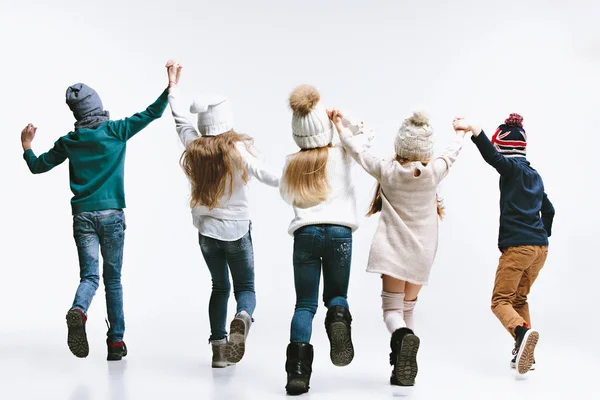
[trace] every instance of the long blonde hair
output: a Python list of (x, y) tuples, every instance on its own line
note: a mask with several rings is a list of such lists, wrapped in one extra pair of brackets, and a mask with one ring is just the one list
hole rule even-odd
[(330, 146), (311, 149), (304, 149), (290, 156), (283, 178), (286, 192), (289, 198), (293, 199), (293, 205), (300, 208), (307, 208), (318, 204), (327, 199), (329, 188), (327, 173), (327, 164)]
[(191, 184), (191, 207), (202, 206), (212, 209), (220, 207), (220, 200), (225, 194), (227, 188), (229, 199), (232, 194), (234, 175), (241, 173), (244, 183), (248, 183), (249, 177), (240, 154), (236, 147), (237, 142), (244, 142), (249, 149), (253, 141), (251, 137), (231, 131), (215, 136), (202, 136), (190, 143), (180, 158), (180, 163)]
[[(382, 200), (381, 193), (382, 189), (380, 183), (378, 183), (375, 191), (373, 199), (371, 202), (369, 210), (365, 216), (370, 216), (376, 214), (382, 210)], [(437, 214), (441, 221), (445, 217), (445, 208), (442, 201), (437, 193), (435, 198), (437, 207)], [(412, 161), (396, 157), (395, 161), (401, 164), (407, 162)], [(423, 165), (427, 165), (427, 162), (423, 162), (422, 161)]]

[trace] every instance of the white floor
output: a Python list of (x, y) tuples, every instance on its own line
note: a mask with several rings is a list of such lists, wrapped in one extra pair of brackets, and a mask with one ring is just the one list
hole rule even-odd
[[(48, 328), (34, 327), (34, 321), (24, 322), (27, 326), (19, 328), (4, 327), (0, 348), (0, 399), (118, 400), (135, 399), (266, 399), (285, 397), (284, 357), (286, 341), (284, 320), (275, 327), (257, 323), (253, 327), (246, 356), (239, 365), (222, 370), (210, 369), (210, 348), (199, 333), (204, 325), (177, 312), (163, 319), (164, 323), (145, 326), (143, 331), (134, 323), (128, 338), (130, 353), (124, 362), (106, 362), (101, 321), (91, 321), (89, 325), (91, 352), (87, 359), (80, 360), (71, 355), (65, 344), (65, 330), (61, 323), (48, 323)], [(542, 334), (537, 353), (538, 369), (521, 378), (509, 369), (510, 344), (502, 331), (491, 338), (475, 325), (462, 331), (445, 332), (434, 329), (424, 330), (419, 358), (420, 365), (417, 386), (411, 389), (392, 388), (388, 385), (387, 338), (380, 325), (373, 328), (372, 334), (358, 328), (355, 337), (356, 356), (350, 367), (338, 368), (331, 365), (320, 311), (315, 322), (314, 342), (316, 355), (310, 393), (302, 398), (321, 399), (383, 399), (387, 398), (422, 399), (598, 399), (597, 382), (600, 365), (597, 348), (584, 344), (594, 338), (557, 332)], [(173, 336), (169, 336), (168, 327), (173, 327)], [(275, 330), (270, 337), (267, 330)]]

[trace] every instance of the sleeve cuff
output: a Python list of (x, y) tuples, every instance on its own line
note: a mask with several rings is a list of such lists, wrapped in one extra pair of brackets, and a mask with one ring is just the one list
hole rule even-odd
[(476, 136), (472, 135), (471, 138), (472, 142), (475, 143), (479, 142), (480, 141), (485, 140), (482, 138), (487, 137), (483, 129), (478, 136)]

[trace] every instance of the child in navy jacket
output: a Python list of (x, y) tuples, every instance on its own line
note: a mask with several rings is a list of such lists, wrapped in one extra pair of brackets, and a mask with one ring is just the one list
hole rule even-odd
[(498, 247), (502, 253), (497, 270), (492, 298), (492, 311), (516, 341), (511, 366), (521, 374), (528, 372), (534, 365), (534, 350), (540, 334), (532, 328), (527, 298), (533, 284), (544, 264), (548, 253), (548, 238), (551, 234), (552, 224), (555, 212), (553, 206), (545, 192), (542, 179), (526, 158), (527, 137), (522, 123), (523, 119), (519, 114), (510, 114), (509, 118), (496, 131), (490, 141), (481, 128), (462, 118), (455, 119), (454, 128), (472, 132), (472, 139), (485, 161), (497, 170), (500, 175), (500, 222)]

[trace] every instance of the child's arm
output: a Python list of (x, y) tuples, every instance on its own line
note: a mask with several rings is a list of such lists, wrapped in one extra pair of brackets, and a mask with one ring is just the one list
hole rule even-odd
[(280, 183), (280, 177), (265, 168), (264, 164), (248, 150), (245, 144), (241, 142), (237, 143), (237, 148), (241, 155), (246, 169), (248, 173), (257, 178), (261, 182), (267, 185), (274, 187), (278, 187)]
[(442, 181), (447, 175), (451, 167), (456, 160), (463, 146), (464, 141), (465, 131), (461, 130), (456, 131), (457, 136), (454, 140), (450, 142), (446, 149), (434, 162), (434, 172), (436, 179), (438, 183)]
[(543, 198), (541, 212), (541, 216), (543, 224), (549, 238), (551, 236), (552, 226), (555, 213), (555, 210), (553, 206), (546, 193), (544, 193)]
[(156, 101), (150, 105), (147, 109), (143, 111), (121, 120), (115, 121), (111, 124), (113, 133), (115, 135), (122, 140), (126, 141), (130, 139), (152, 122), (161, 117), (167, 105), (168, 99), (168, 91), (166, 88)]
[(508, 159), (499, 153), (480, 127), (472, 124), (471, 122), (464, 119), (455, 119), (454, 124), (455, 129), (462, 129), (472, 132), (472, 140), (477, 147), (480, 153), (486, 162), (497, 170), (502, 175), (508, 175), (512, 173), (514, 164)]
[(342, 116), (339, 110), (331, 110), (330, 114), (338, 132), (340, 139), (345, 150), (349, 152), (351, 156), (356, 162), (362, 166), (364, 170), (378, 180), (381, 179), (383, 167), (383, 163), (382, 160), (374, 156), (369, 152), (370, 142), (363, 133), (358, 133), (357, 135), (353, 135), (349, 128), (344, 127), (342, 121)]
[(187, 148), (190, 143), (197, 139), (199, 135), (194, 126), (184, 114), (180, 101), (180, 91), (177, 85), (178, 85), (181, 71), (183, 67), (179, 64), (172, 60), (169, 60), (166, 65), (169, 82), (169, 94), (168, 99), (172, 114), (176, 124), (176, 130), (185, 148)]
[(173, 119), (174, 117), (177, 132), (184, 146), (187, 148), (188, 145), (199, 137), (199, 135), (195, 127), (183, 113), (180, 103), (180, 89), (176, 86), (174, 86), (169, 89), (168, 101), (171, 108)]
[(35, 136), (37, 128), (30, 124), (22, 131), (21, 137), (22, 145), (24, 152), (23, 157), (27, 164), (30, 170), (33, 174), (44, 173), (59, 165), (67, 159), (67, 154), (60, 139), (56, 141), (53, 148), (37, 157), (35, 155), (31, 148), (31, 143)]

